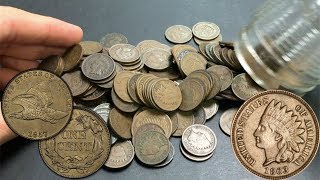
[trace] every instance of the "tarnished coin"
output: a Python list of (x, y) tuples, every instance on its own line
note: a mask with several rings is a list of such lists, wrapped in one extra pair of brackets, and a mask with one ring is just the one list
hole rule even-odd
[(231, 70), (227, 67), (222, 65), (214, 65), (207, 69), (207, 71), (212, 72), (219, 76), (221, 84), (221, 90), (219, 91), (223, 91), (227, 89), (231, 85), (233, 78), (233, 74)]
[(71, 120), (65, 129), (56, 136), (50, 139), (39, 142), (39, 149), (41, 157), (47, 166), (58, 175), (69, 178), (82, 178), (91, 175), (101, 168), (106, 161), (109, 155), (111, 145), (110, 134), (104, 121), (92, 111), (86, 109), (76, 108), (73, 111)]
[(167, 68), (172, 65), (171, 56), (171, 52), (168, 51), (163, 49), (155, 48), (144, 53), (141, 58), (142, 58), (142, 60), (146, 66), (154, 70), (163, 70)]
[(48, 71), (53, 73), (59, 76), (61, 76), (62, 75), (65, 64), (64, 60), (60, 56), (52, 55), (54, 56), (49, 56), (49, 57), (41, 61), (41, 62), (38, 67), (38, 69), (40, 69)]
[(132, 134), (132, 141), (134, 145), (135, 143), (135, 137), (139, 137), (140, 135), (141, 134), (147, 131), (157, 131), (163, 134), (165, 134), (164, 130), (159, 125), (151, 123), (146, 123), (148, 124), (144, 124), (140, 126), (137, 130), (135, 134)]
[(106, 92), (105, 90), (101, 88), (97, 88), (93, 93), (83, 97), (81, 97), (81, 100), (86, 101), (93, 101), (98, 99), (102, 97)]
[(176, 80), (181, 76), (179, 70), (175, 67), (173, 67), (172, 65), (166, 69), (162, 71), (149, 70), (149, 73), (154, 75), (160, 78), (166, 78), (172, 80)]
[(190, 52), (186, 54), (185, 55), (181, 60), (179, 64), (181, 69), (183, 73), (187, 76), (192, 72), (198, 70), (205, 70), (206, 68), (207, 62), (205, 58), (200, 54), (198, 53)]
[(170, 150), (170, 145), (169, 141), (164, 134), (160, 133), (156, 131), (147, 131), (143, 133), (138, 137), (136, 137), (135, 149), (136, 155), (139, 160), (145, 164), (150, 165), (154, 165), (158, 164), (162, 162), (168, 157)]
[(166, 47), (159, 42), (154, 40), (143, 40), (145, 41), (141, 41), (137, 46), (137, 47), (139, 50), (141, 55), (142, 55), (146, 52), (152, 49), (157, 48), (161, 48), (168, 49), (163, 47)]
[(202, 101), (205, 96), (205, 93), (204, 88), (197, 79), (189, 78), (188, 78), (179, 84), (179, 85), (182, 95), (182, 101), (180, 106), (179, 109), (183, 111), (188, 111), (192, 110), (198, 106)]
[(194, 120), (194, 124), (205, 124), (206, 120), (206, 116), (204, 108), (201, 106), (199, 107), (196, 109), (195, 108), (194, 118), (195, 122)]
[(223, 130), (223, 132), (230, 136), (230, 133), (233, 119), (238, 109), (239, 108), (231, 108), (223, 112), (223, 114), (221, 115), (219, 124), (221, 129)]
[(121, 63), (130, 63), (134, 62), (139, 59), (140, 55), (140, 53), (138, 49), (134, 46), (129, 44), (116, 44), (109, 49), (109, 53), (112, 58), (116, 61), (117, 61)]
[(206, 119), (207, 120), (211, 118), (218, 112), (219, 106), (218, 102), (213, 99), (209, 99), (211, 100), (208, 100), (202, 103), (201, 106), (204, 108)]
[(203, 43), (214, 43), (218, 44), (221, 40), (222, 42), (222, 35), (220, 34), (219, 33), (218, 37), (217, 37), (214, 39), (210, 40), (206, 40), (200, 39), (195, 36), (194, 37), (194, 41), (199, 45)]
[(96, 81), (105, 79), (112, 75), (112, 74), (115, 70), (115, 63), (110, 56), (100, 53), (96, 53), (86, 57), (82, 63), (81, 68), (82, 71), (85, 76), (92, 80), (96, 80)]
[(81, 46), (83, 51), (83, 55), (86, 56), (92, 55), (92, 54), (101, 52), (103, 48), (103, 47), (99, 42), (91, 41), (83, 41), (79, 43)]
[(100, 42), (103, 46), (103, 47), (107, 48), (111, 48), (113, 45), (120, 44), (126, 44), (128, 43), (128, 39), (122, 34), (118, 33), (110, 33), (101, 38)]
[(165, 134), (165, 135), (168, 139), (171, 135), (172, 129), (172, 123), (168, 115), (163, 112), (160, 111), (155, 109), (148, 109), (143, 111), (134, 117), (131, 130), (132, 134), (134, 134), (136, 133), (138, 128), (143, 125), (145, 124), (152, 123), (158, 125), (164, 130)]
[(66, 51), (62, 57), (64, 61), (65, 65), (64, 67), (64, 71), (69, 71), (73, 69), (78, 66), (82, 58), (83, 54), (83, 50), (81, 45), (79, 44), (77, 44), (71, 47)]
[(182, 95), (180, 89), (177, 84), (170, 80), (165, 79), (161, 79), (154, 83), (152, 90), (151, 89), (152, 98), (157, 107), (165, 111), (172, 111), (177, 109), (180, 105), (182, 101)]
[(169, 154), (167, 158), (162, 162), (159, 164), (152, 166), (155, 167), (163, 167), (171, 163), (174, 157), (175, 153), (174, 147), (172, 143), (169, 141), (170, 147)]
[(276, 90), (270, 90), (258, 94), (248, 99), (240, 108), (236, 114), (232, 123), (231, 140), (234, 152), (237, 158), (244, 167), (251, 172), (263, 178), (270, 179), (285, 179), (297, 174), (307, 167), (311, 163), (317, 152), (319, 144), (319, 124), (316, 115), (308, 104), (303, 99), (292, 93), (286, 91)]
[(248, 99), (254, 95), (265, 90), (262, 88), (257, 84), (254, 81), (247, 73), (244, 73), (240, 74), (235, 77), (234, 78), (231, 85), (232, 90), (236, 96), (243, 100), (247, 100)]
[(8, 84), (4, 92), (2, 99), (2, 114), (6, 123), (12, 131), (21, 136), (28, 139), (35, 140), (47, 139), (56, 135), (69, 123), (72, 112), (72, 105), (73, 105), (71, 93), (67, 85), (64, 81), (54, 74), (43, 70), (30, 70), (19, 74), (12, 79)]
[(115, 108), (114, 108), (110, 111), (109, 122), (110, 126), (115, 134), (122, 138), (123, 139), (131, 139), (131, 127), (133, 119), (132, 115), (127, 113), (122, 112), (118, 110)]
[(215, 134), (210, 128), (204, 125), (199, 124), (195, 124), (185, 129), (182, 136), (182, 143), (184, 148), (190, 153), (196, 156), (206, 156), (212, 153), (216, 147), (217, 141)]
[(182, 25), (174, 25), (170, 27), (165, 31), (165, 36), (167, 39), (168, 40), (173, 43), (182, 44), (187, 42), (191, 40), (192, 36), (192, 32), (190, 28), (186, 26)]
[(176, 115), (176, 111), (171, 111), (173, 112), (168, 112), (168, 114), (171, 120), (172, 124), (172, 130), (171, 135), (173, 135), (173, 134), (178, 128), (178, 117)]
[(124, 112), (134, 112), (138, 110), (140, 106), (140, 105), (134, 102), (130, 103), (124, 101), (117, 96), (113, 89), (111, 91), (111, 97), (114, 104), (118, 109)]
[(135, 75), (135, 72), (129, 71), (122, 71), (118, 73), (114, 79), (114, 81), (113, 85), (115, 93), (117, 94), (119, 98), (126, 102), (132, 103), (133, 102), (134, 102), (130, 96), (128, 92), (128, 83), (129, 79)]
[(66, 82), (70, 89), (72, 94), (72, 96), (78, 96), (84, 94), (90, 86), (90, 82), (87, 80), (85, 78), (82, 74), (81, 71), (78, 70), (78, 71), (69, 72), (64, 74), (62, 77), (62, 79)]
[(195, 36), (200, 39), (206, 40), (210, 40), (214, 39), (218, 37), (220, 33), (220, 29), (216, 24), (209, 22), (199, 22), (192, 27), (192, 31), (194, 35)]
[(185, 129), (190, 126), (194, 124), (194, 116), (192, 111), (190, 111), (186, 112), (177, 110), (178, 111), (175, 111), (173, 115), (172, 114), (174, 120), (176, 118), (178, 122), (178, 126), (176, 131), (173, 134), (173, 136), (177, 137), (181, 137)]
[(125, 167), (132, 162), (133, 159), (135, 154), (133, 145), (132, 145), (131, 141), (124, 141), (122, 142), (118, 142), (114, 144), (111, 148), (110, 154), (107, 160), (104, 165), (109, 168), (111, 168), (116, 169)]
[(207, 71), (210, 75), (212, 79), (212, 85), (211, 90), (208, 95), (207, 98), (207, 100), (211, 99), (217, 95), (221, 90), (222, 83), (221, 82), (220, 78), (215, 72), (211, 71), (208, 71), (207, 69)]
[(200, 162), (206, 161), (206, 160), (210, 159), (213, 155), (215, 153), (212, 153), (206, 156), (196, 156), (186, 151), (182, 144), (180, 144), (180, 150), (185, 157), (193, 161)]
[(134, 102), (140, 103), (140, 101), (138, 97), (136, 87), (136, 83), (138, 79), (142, 74), (141, 73), (137, 73), (131, 77), (128, 81), (128, 88), (127, 90), (130, 97)]

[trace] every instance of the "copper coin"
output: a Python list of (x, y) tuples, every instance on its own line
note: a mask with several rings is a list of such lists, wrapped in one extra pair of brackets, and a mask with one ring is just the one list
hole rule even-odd
[(129, 79), (135, 75), (135, 72), (129, 71), (121, 71), (115, 76), (113, 85), (115, 93), (117, 94), (119, 98), (126, 102), (130, 103), (134, 102), (133, 101), (128, 92), (128, 83)]
[(73, 69), (78, 66), (82, 58), (83, 54), (83, 50), (81, 45), (79, 44), (77, 44), (71, 47), (66, 51), (62, 57), (64, 61), (65, 65), (64, 67), (64, 71), (69, 71)]
[(73, 97), (74, 96), (78, 96), (84, 94), (90, 86), (90, 82), (84, 77), (80, 71), (73, 71), (75, 72), (70, 72), (63, 75), (62, 78), (68, 85), (71, 91)]
[(192, 27), (192, 31), (194, 35), (195, 36), (200, 39), (207, 40), (211, 40), (217, 38), (220, 33), (220, 28), (215, 24), (211, 22), (199, 22)]
[(248, 99), (239, 109), (235, 116), (232, 124), (231, 137), (232, 147), (237, 158), (246, 169), (258, 176), (268, 179), (285, 179), (297, 174), (307, 167), (311, 163), (317, 152), (319, 144), (319, 124), (316, 115), (310, 106), (300, 97), (290, 92), (279, 90), (270, 90), (258, 94)]
[(122, 112), (115, 108), (113, 108), (110, 112), (109, 119), (109, 123), (114, 133), (123, 139), (131, 139), (131, 127), (133, 119), (132, 115), (127, 113)]
[(198, 80), (193, 78), (188, 78), (183, 81), (183, 82), (179, 84), (179, 87), (181, 91), (182, 95), (182, 102), (179, 108), (180, 110), (184, 111), (188, 111), (192, 110), (198, 106), (202, 101), (205, 96), (205, 92), (204, 88)]
[(147, 131), (157, 131), (163, 134), (165, 134), (164, 130), (163, 129), (163, 128), (156, 124), (150, 123), (146, 123), (148, 124), (144, 124), (140, 126), (137, 130), (135, 134), (132, 134), (132, 141), (134, 145), (135, 143), (135, 139), (136, 141), (135, 137), (138, 137), (143, 133)]
[(144, 53), (142, 57), (141, 56), (142, 60), (147, 67), (152, 69), (155, 70), (163, 70), (171, 66), (172, 63), (171, 58), (171, 52), (168, 51), (163, 49), (158, 48), (154, 48)]
[(86, 56), (92, 55), (92, 54), (101, 52), (103, 48), (103, 47), (99, 42), (91, 41), (83, 41), (79, 43), (81, 46), (83, 50), (83, 55)]
[(116, 44), (109, 49), (109, 53), (112, 58), (116, 61), (122, 63), (130, 63), (134, 62), (139, 59), (140, 55), (140, 53), (139, 49), (132, 45), (128, 44)]
[(47, 166), (58, 175), (69, 178), (82, 178), (91, 175), (101, 168), (109, 156), (111, 144), (110, 134), (104, 121), (96, 114), (92, 111), (85, 109), (75, 108), (70, 122), (65, 129), (56, 136), (47, 140), (39, 142), (39, 149), (41, 157)]
[(107, 48), (111, 48), (113, 45), (120, 44), (124, 44), (128, 43), (128, 39), (122, 34), (118, 33), (110, 33), (106, 35), (102, 38), (101, 38), (100, 42), (103, 46), (103, 47)]
[(194, 116), (192, 111), (190, 111), (186, 112), (177, 110), (174, 114), (174, 118), (176, 118), (178, 122), (178, 126), (176, 131), (173, 134), (173, 136), (177, 137), (181, 137), (185, 129), (190, 126), (194, 124)]
[(35, 140), (47, 139), (59, 133), (64, 128), (65, 128), (69, 121), (72, 113), (72, 107), (73, 103), (71, 93), (66, 83), (60, 78), (54, 74), (43, 70), (30, 70), (19, 74), (12, 79), (8, 84), (4, 92), (2, 99), (2, 113), (5, 121), (12, 131), (21, 136), (28, 139)]
[(138, 110), (140, 106), (140, 105), (134, 102), (130, 103), (124, 101), (116, 95), (116, 94), (112, 88), (111, 93), (111, 97), (114, 104), (117, 108), (124, 112), (134, 112)]
[(178, 43), (182, 44), (187, 42), (191, 40), (192, 36), (192, 32), (190, 28), (186, 26), (182, 25), (174, 25), (170, 27), (165, 31), (165, 35), (166, 39), (173, 43)]
[(231, 70), (227, 67), (222, 65), (214, 65), (216, 66), (212, 66), (206, 70), (213, 72), (218, 76), (219, 76), (221, 84), (221, 89), (220, 91), (226, 90), (231, 85), (233, 78), (233, 74)]
[(90, 79), (95, 80), (102, 80), (107, 78), (112, 75), (112, 74), (115, 70), (115, 63), (110, 56), (101, 53), (97, 53), (89, 56), (82, 62), (81, 69), (84, 75)]
[(53, 73), (59, 76), (61, 76), (62, 75), (65, 64), (64, 59), (63, 61), (62, 57), (55, 55), (51, 56), (50, 56), (43, 60), (41, 62), (38, 67), (38, 69), (40, 69), (48, 71)]
[(201, 106), (199, 107), (196, 109), (195, 108), (194, 118), (195, 122), (194, 120), (194, 124), (205, 124), (206, 120), (206, 114), (204, 108)]
[(197, 53), (189, 52), (191, 53), (187, 53), (181, 60), (179, 64), (181, 69), (183, 73), (187, 76), (192, 72), (198, 70), (205, 70), (206, 68), (207, 61), (206, 60), (201, 54)]
[(140, 103), (140, 101), (138, 97), (136, 87), (136, 83), (138, 79), (142, 74), (138, 73), (134, 75), (128, 80), (128, 93), (132, 100), (137, 103)]
[(243, 73), (238, 75), (233, 79), (231, 86), (232, 90), (237, 97), (243, 100), (247, 100), (248, 99), (254, 95), (265, 90), (262, 88), (257, 84), (254, 81), (247, 73)]
[(170, 147), (169, 154), (167, 158), (162, 162), (158, 164), (153, 166), (153, 167), (157, 167), (157, 168), (166, 166), (167, 165), (171, 163), (174, 157), (175, 153), (174, 147), (172, 143), (169, 141)]

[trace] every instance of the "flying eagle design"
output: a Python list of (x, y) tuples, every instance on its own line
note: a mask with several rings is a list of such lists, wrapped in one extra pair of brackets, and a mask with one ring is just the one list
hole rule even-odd
[(32, 87), (24, 93), (12, 98), (11, 103), (22, 107), (21, 111), (13, 113), (9, 116), (17, 119), (29, 121), (30, 120), (40, 120), (54, 124), (60, 119), (66, 117), (69, 113), (62, 111), (58, 110), (51, 107), (54, 99), (50, 93), (50, 87), (59, 87), (59, 82), (54, 80), (47, 82), (42, 82), (37, 85)]

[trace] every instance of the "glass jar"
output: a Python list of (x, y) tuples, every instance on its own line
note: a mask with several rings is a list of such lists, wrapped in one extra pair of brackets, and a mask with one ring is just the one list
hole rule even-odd
[(269, 0), (257, 11), (250, 24), (242, 29), (239, 38), (235, 44), (235, 48), (236, 54), (242, 66), (258, 84), (266, 89), (283, 89), (291, 91), (301, 95), (315, 88), (316, 85), (320, 84), (320, 0)]

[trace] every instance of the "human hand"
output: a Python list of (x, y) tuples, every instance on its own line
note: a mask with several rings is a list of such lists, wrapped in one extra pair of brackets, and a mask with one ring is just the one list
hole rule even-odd
[[(38, 67), (38, 63), (36, 60), (45, 58), (51, 55), (58, 55), (63, 53), (66, 49), (68, 47), (81, 41), (83, 33), (80, 27), (73, 25), (51, 17), (48, 17), (30, 13), (16, 8), (0, 6), (0, 75), (0, 90), (3, 90), (8, 82), (18, 73), (25, 70)], [(10, 129), (5, 122), (2, 115), (1, 108), (0, 110), (0, 145), (13, 138), (16, 136)]]

